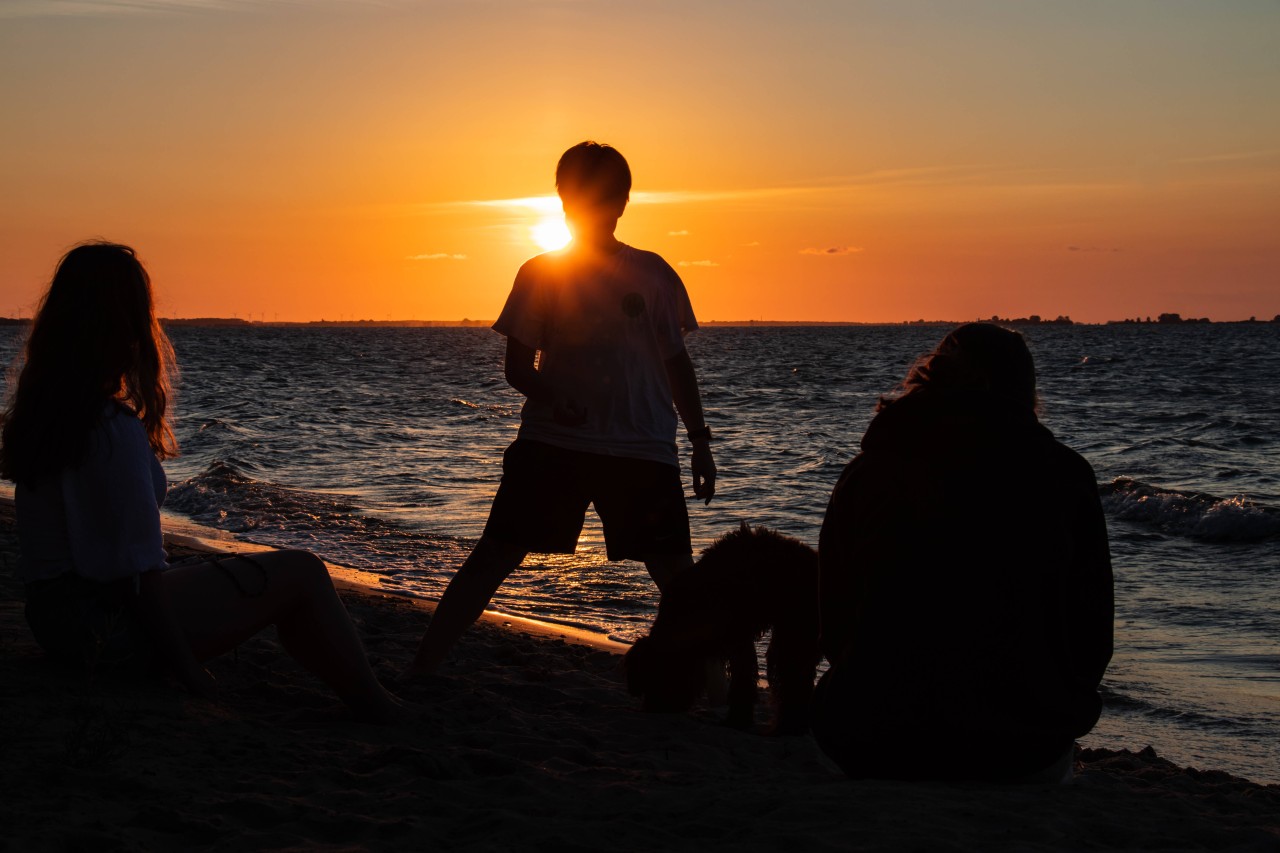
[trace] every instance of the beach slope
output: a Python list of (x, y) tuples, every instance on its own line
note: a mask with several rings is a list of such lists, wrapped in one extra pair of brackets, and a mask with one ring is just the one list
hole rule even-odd
[[(40, 655), (23, 622), (11, 514), (0, 511), (0, 648), (3, 760), (0, 764), (0, 850), (419, 850), (955, 850), (1280, 850), (1280, 786), (1259, 786), (1223, 773), (1179, 768), (1150, 753), (1086, 751), (1074, 785), (1009, 788), (967, 784), (909, 784), (847, 781), (831, 768), (809, 738), (770, 739), (721, 728), (708, 713), (642, 715), (623, 687), (616, 646), (494, 617), (464, 638), (443, 676), (392, 687), (420, 708), (404, 723), (377, 728), (352, 722), (336, 699), (283, 653), (270, 630), (210, 665), (222, 692), (216, 704), (195, 698), (173, 685), (57, 670)], [(390, 683), (412, 657), (430, 609), (339, 572), (338, 586), (378, 673)], [(198, 541), (174, 540), (175, 547), (199, 547)]]

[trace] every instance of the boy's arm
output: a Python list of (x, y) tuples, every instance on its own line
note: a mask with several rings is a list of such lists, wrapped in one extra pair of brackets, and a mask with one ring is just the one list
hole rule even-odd
[(708, 505), (714, 497), (717, 471), (711, 451), (709, 433), (705, 428), (704, 415), (696, 376), (691, 359), (686, 349), (682, 349), (679, 353), (666, 361), (665, 365), (676, 409), (680, 416), (690, 437), (693, 447), (691, 462), (694, 492), (697, 497), (703, 498)]
[(551, 401), (554, 396), (535, 368), (536, 350), (524, 344), (512, 337), (508, 337), (506, 351), (504, 369), (505, 377), (510, 385), (529, 399), (538, 402)]
[(580, 426), (587, 421), (587, 411), (570, 398), (561, 398), (549, 387), (535, 366), (537, 350), (512, 337), (508, 337), (504, 368), (505, 377), (510, 385), (533, 402), (551, 404), (555, 421), (564, 426)]

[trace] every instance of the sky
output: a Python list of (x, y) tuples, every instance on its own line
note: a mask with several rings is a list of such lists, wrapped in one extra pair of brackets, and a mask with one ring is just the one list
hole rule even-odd
[(626, 243), (662, 254), (684, 279), (699, 318), (883, 322), (1041, 315), (1093, 322), (1171, 312), (1226, 321), (1280, 315), (1280, 8), (1276, 0), (1062, 0), (845, 0), (841, 2), (529, 0), (0, 0), (0, 315), (29, 316), (62, 252), (83, 239), (103, 238), (133, 245), (151, 272), (161, 316), (287, 320), (495, 318), (521, 262), (546, 248), (560, 220), (552, 176), (560, 153), (585, 138), (613, 144), (632, 164), (634, 193), (616, 233)]

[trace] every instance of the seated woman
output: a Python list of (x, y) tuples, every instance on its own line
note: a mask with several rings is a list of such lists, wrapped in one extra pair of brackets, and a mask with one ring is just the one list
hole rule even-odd
[(820, 746), (849, 776), (903, 779), (975, 779), (993, 781), (1064, 781), (1071, 776), (1074, 739), (1088, 732), (1100, 716), (1099, 684), (1112, 652), (1112, 577), (1106, 531), (1093, 470), (1083, 458), (1055, 440), (1037, 418), (1034, 364), (1021, 334), (980, 322), (957, 328), (911, 370), (898, 397), (883, 399), (861, 443), (862, 451), (844, 470), (832, 495), (819, 538), (822, 650), (832, 665), (816, 689), (813, 729)]
[(287, 652), (327, 683), (363, 719), (388, 720), (399, 704), (375, 678), (358, 637), (322, 561), (306, 551), (279, 551), (168, 566), (162, 545), (159, 506), (166, 493), (166, 477), (158, 460), (177, 453), (167, 416), (173, 351), (154, 314), (150, 279), (130, 247), (96, 242), (76, 247), (62, 259), (33, 322), (19, 379), (3, 418), (0, 475), (15, 482), (21, 572), (26, 585), (28, 621), (37, 641), (49, 654), (77, 665), (149, 661), (165, 665), (196, 693), (213, 696), (213, 679), (199, 662), (229, 650), (273, 623)]

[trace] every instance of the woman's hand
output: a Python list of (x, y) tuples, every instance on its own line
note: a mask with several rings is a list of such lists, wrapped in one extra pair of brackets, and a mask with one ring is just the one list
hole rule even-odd
[(210, 701), (216, 701), (218, 697), (218, 688), (215, 678), (204, 668), (196, 664), (183, 667), (184, 671), (177, 674), (182, 684), (194, 694)]
[(210, 700), (215, 700), (217, 696), (217, 686), (214, 678), (202, 665), (196, 656), (167, 598), (164, 570), (144, 572), (138, 579), (139, 612), (157, 648), (161, 649), (170, 672), (186, 687), (197, 695)]

